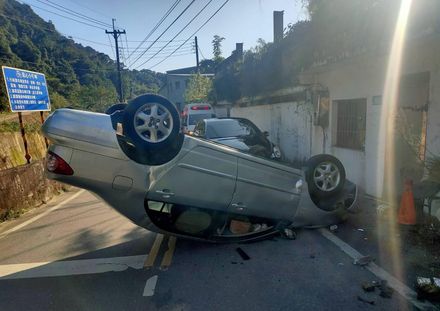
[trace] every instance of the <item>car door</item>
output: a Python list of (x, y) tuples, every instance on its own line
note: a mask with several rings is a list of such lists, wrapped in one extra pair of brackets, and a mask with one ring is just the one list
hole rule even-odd
[(300, 170), (268, 160), (241, 153), (238, 157), (238, 165), (236, 189), (230, 207), (230, 212), (235, 213), (261, 217), (272, 219), (292, 219), (295, 215), (301, 194), (295, 188), (296, 182), (303, 177)]
[(237, 159), (236, 155), (225, 147), (187, 136), (185, 144), (193, 144), (183, 156), (179, 157), (171, 163), (159, 168), (152, 168), (151, 184), (147, 196), (149, 200), (171, 203), (220, 211), (226, 211), (231, 201), (235, 187), (237, 172)]

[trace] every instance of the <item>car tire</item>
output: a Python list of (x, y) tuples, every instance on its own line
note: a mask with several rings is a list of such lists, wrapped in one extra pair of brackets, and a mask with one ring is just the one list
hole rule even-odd
[(146, 151), (151, 152), (158, 152), (165, 151), (173, 146), (180, 133), (180, 123), (179, 114), (175, 106), (168, 100), (162, 96), (151, 94), (146, 94), (138, 97), (131, 101), (125, 109), (123, 119), (123, 131), (124, 135), (134, 146), (140, 152)]
[(110, 115), (117, 111), (119, 111), (124, 110), (127, 106), (128, 105), (123, 103), (119, 103), (111, 106), (105, 111), (105, 114)]
[(323, 198), (330, 197), (340, 192), (344, 187), (346, 176), (345, 170), (341, 162), (333, 156), (326, 154), (322, 154), (311, 157), (307, 162), (306, 167), (306, 178), (310, 194), (318, 197), (319, 198)]

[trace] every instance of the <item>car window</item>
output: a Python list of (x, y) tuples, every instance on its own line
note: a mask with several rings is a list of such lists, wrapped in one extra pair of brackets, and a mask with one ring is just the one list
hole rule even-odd
[(248, 124), (248, 123), (241, 120), (235, 120), (222, 120), (214, 122), (209, 122), (208, 127), (206, 131), (206, 137), (210, 139), (222, 138), (229, 137), (235, 137), (254, 136), (256, 133), (255, 129)]
[(212, 117), (212, 115), (211, 113), (207, 113), (205, 114), (190, 114), (189, 117), (188, 124), (191, 125), (196, 125), (198, 121), (200, 121), (204, 119), (208, 119)]
[(200, 137), (204, 137), (205, 131), (205, 122), (203, 121), (199, 121), (201, 122), (198, 122), (194, 130), (194, 131), (193, 135), (196, 136)]

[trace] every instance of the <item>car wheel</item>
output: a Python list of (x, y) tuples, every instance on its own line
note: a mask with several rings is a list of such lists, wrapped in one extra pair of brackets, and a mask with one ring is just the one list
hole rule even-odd
[(127, 106), (127, 104), (120, 103), (110, 106), (105, 112), (105, 114), (110, 115), (117, 111), (119, 111), (124, 110)]
[(344, 185), (346, 176), (345, 174), (345, 170), (341, 162), (336, 158), (330, 155), (322, 154), (310, 158), (307, 163), (306, 177), (310, 193), (321, 198), (328, 197), (336, 194), (341, 191)]
[(161, 96), (152, 94), (147, 94), (138, 97), (129, 103), (124, 111), (123, 122), (123, 131), (125, 136), (131, 141), (135, 148), (141, 151), (145, 150), (157, 152), (169, 149), (172, 146), (179, 135), (180, 127), (179, 113), (173, 104), (165, 98)]

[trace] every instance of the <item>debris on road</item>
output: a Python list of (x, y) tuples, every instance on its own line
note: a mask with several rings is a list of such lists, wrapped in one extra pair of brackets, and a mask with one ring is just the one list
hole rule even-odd
[(250, 258), (250, 256), (239, 247), (239, 248), (236, 249), (236, 250), (239, 254), (243, 260), (249, 260)]
[(440, 301), (440, 279), (436, 278), (418, 277), (416, 281), (416, 285), (417, 299), (421, 300), (425, 299), (433, 301)]
[(391, 298), (392, 295), (394, 291), (393, 288), (389, 287), (386, 280), (382, 280), (379, 287), (380, 291), (380, 293), (379, 295), (384, 298)]
[(283, 229), (282, 233), (284, 237), (288, 239), (295, 240), (297, 236), (295, 231), (291, 230), (293, 229), (286, 228), (284, 229)]
[(365, 266), (369, 264), (369, 263), (374, 261), (375, 260), (372, 256), (366, 255), (368, 256), (365, 256), (355, 259), (353, 262), (354, 265)]
[(316, 257), (314, 253), (312, 253), (312, 255), (311, 253), (309, 257), (312, 259), (314, 259)]
[(374, 298), (367, 297), (366, 295), (360, 294), (362, 295), (358, 295), (357, 298), (359, 301), (373, 305), (375, 305), (376, 301)]
[(362, 285), (363, 290), (367, 292), (371, 292), (375, 291), (375, 288), (380, 286), (380, 283), (376, 281), (370, 281), (368, 282), (363, 282)]
[(253, 224), (251, 228), (251, 231), (254, 232), (266, 230), (268, 228), (267, 224), (264, 223), (260, 224), (256, 223), (258, 224)]
[(251, 227), (251, 223), (246, 221), (242, 221), (234, 219), (233, 218), (230, 222), (229, 230), (234, 234), (245, 234), (249, 232)]
[(330, 231), (333, 232), (337, 232), (338, 228), (338, 226), (336, 225), (331, 225), (329, 228)]
[(357, 230), (361, 232), (364, 232), (366, 230), (362, 228), (358, 228)]

